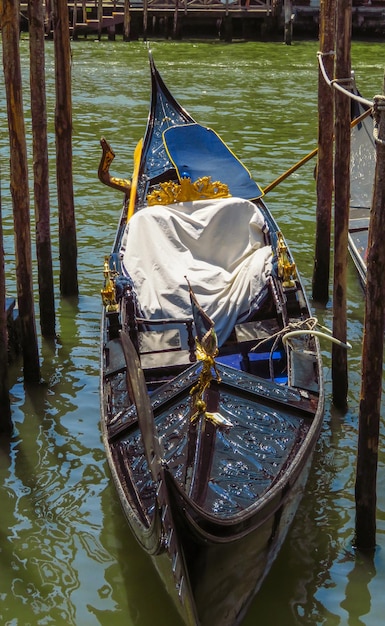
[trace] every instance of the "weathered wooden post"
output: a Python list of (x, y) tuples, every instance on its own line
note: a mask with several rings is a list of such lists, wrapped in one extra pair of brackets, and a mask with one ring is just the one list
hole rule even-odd
[(56, 154), (56, 171), (59, 219), (60, 288), (61, 296), (78, 296), (77, 256), (77, 248), (73, 185), (72, 158), (72, 108), (71, 85), (71, 53), (70, 49), (68, 9), (66, 0), (53, 0), (55, 65), (56, 107), (55, 112)]
[(148, 0), (144, 0), (143, 3), (143, 37), (144, 41), (147, 41), (148, 23)]
[(130, 0), (124, 0), (124, 13), (123, 34), (123, 41), (127, 42), (130, 41), (130, 27), (131, 23), (130, 6)]
[[(34, 309), (32, 274), (32, 265), (28, 176), (27, 153), (23, 110), (21, 72), (19, 45), (19, 19), (18, 4), (10, 0), (0, 0), (0, 10), (2, 30), (3, 62), (7, 104), (8, 123), (11, 149), (10, 154), (10, 181), (13, 209), (15, 239), (17, 288), (24, 370), (24, 378), (26, 382), (36, 383), (40, 382), (40, 369)], [(5, 306), (3, 301), (0, 306)]]
[[(333, 335), (342, 342), (346, 344), (347, 332), (347, 312), (346, 308), (347, 296), (348, 229), (350, 201), (350, 155), (351, 133), (350, 125), (351, 107), (350, 99), (341, 90), (335, 89), (335, 155), (334, 228), (334, 273), (333, 296)], [(351, 0), (337, 0), (336, 57), (336, 78), (345, 82), (345, 87), (350, 87), (351, 67)], [(336, 407), (345, 410), (347, 406), (348, 374), (346, 349), (333, 343), (332, 352), (332, 385), (333, 401)]]
[(178, 25), (179, 27), (178, 20), (178, 10), (179, 0), (175, 0), (174, 12), (173, 21), (173, 40), (178, 39)]
[(284, 43), (287, 45), (291, 45), (292, 41), (293, 29), (293, 13), (292, 0), (284, 0)]
[(30, 0), (28, 7), (29, 15), (30, 74), (31, 106), (33, 146), (34, 188), (34, 199), (36, 230), (36, 247), (38, 271), (40, 322), (42, 337), (55, 337), (55, 308), (50, 227), (49, 174), (48, 153), (46, 100), (44, 34), (44, 12), (42, 0)]
[(8, 350), (7, 329), (6, 296), (5, 270), (4, 263), (3, 230), (2, 225), (1, 192), (1, 168), (0, 171), (0, 304), (1, 302), (0, 311), (0, 408), (0, 434), (10, 435), (12, 431), (11, 409), (8, 382)]
[(233, 33), (233, 29), (232, 18), (228, 10), (228, 0), (226, 0), (226, 11), (224, 16), (223, 17), (222, 22), (223, 36), (224, 40), (228, 43), (232, 43)]
[(98, 40), (101, 40), (102, 31), (103, 17), (103, 0), (98, 0), (97, 10), (98, 30)]
[(77, 4), (77, 0), (74, 0), (73, 4), (72, 15), (72, 39), (75, 40), (78, 38), (77, 35), (77, 15), (78, 9)]
[[(317, 190), (316, 225), (315, 259), (312, 288), (312, 296), (315, 301), (326, 304), (329, 298), (330, 258), (331, 228), (331, 221), (333, 190), (333, 134), (334, 112), (334, 96), (333, 91), (323, 77), (321, 69), (319, 68), (318, 92), (318, 156), (316, 186)], [(334, 77), (334, 61), (335, 29), (335, 16), (336, 0), (321, 0), (320, 9), (320, 53), (322, 57), (322, 62), (328, 77)]]
[(52, 9), (51, 0), (45, 0), (45, 32), (47, 37), (51, 37), (52, 21)]
[[(385, 95), (374, 97), (374, 112), (376, 148), (376, 164), (374, 188), (369, 230), (368, 247), (365, 315), (362, 358), (362, 379), (359, 412), (359, 431), (355, 490), (356, 508), (355, 545), (362, 552), (373, 552), (376, 544), (376, 489), (381, 402), (383, 373), (383, 355), (385, 300), (385, 248), (384, 244), (385, 234)], [(385, 77), (384, 79), (383, 93), (385, 94)]]

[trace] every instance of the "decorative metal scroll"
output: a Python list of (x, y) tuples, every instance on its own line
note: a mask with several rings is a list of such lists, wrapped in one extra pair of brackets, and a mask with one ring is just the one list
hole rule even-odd
[(118, 305), (116, 301), (115, 283), (115, 279), (118, 274), (116, 270), (111, 270), (109, 263), (109, 258), (110, 257), (106, 256), (104, 262), (104, 286), (101, 291), (101, 295), (103, 304), (108, 312), (117, 311), (118, 309)]
[(212, 182), (210, 176), (206, 176), (198, 179), (193, 183), (190, 178), (182, 178), (179, 184), (172, 181), (168, 181), (160, 184), (158, 189), (154, 189), (147, 197), (148, 206), (158, 205), (167, 205), (176, 203), (208, 199), (231, 197), (227, 184), (218, 181)]
[(129, 194), (131, 187), (131, 183), (128, 179), (123, 179), (111, 176), (109, 172), (110, 165), (115, 157), (115, 154), (106, 140), (103, 137), (100, 142), (103, 151), (99, 166), (98, 173), (99, 180), (106, 185), (128, 194)]
[(282, 285), (287, 288), (295, 285), (294, 281), (296, 277), (296, 267), (295, 263), (290, 261), (287, 248), (282, 233), (278, 232), (277, 250), (278, 266), (278, 275), (282, 280)]

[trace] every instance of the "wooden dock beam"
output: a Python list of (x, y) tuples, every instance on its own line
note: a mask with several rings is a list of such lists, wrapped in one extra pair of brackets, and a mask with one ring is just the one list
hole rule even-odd
[[(253, 40), (270, 38), (277, 39), (283, 35), (287, 44), (298, 30), (317, 36), (317, 25), (319, 17), (319, 7), (305, 6), (297, 0), (237, 0), (230, 2), (215, 0), (208, 2), (204, 0), (142, 0), (142, 4), (125, 1), (118, 4), (117, 0), (74, 0), (67, 2), (71, 35), (75, 39), (81, 36), (96, 35), (99, 39), (104, 35), (113, 40), (117, 34), (123, 35), (123, 41), (135, 40), (141, 37), (154, 36), (167, 38), (171, 36), (177, 39), (196, 35), (195, 24), (199, 20), (200, 35), (212, 38), (219, 37), (217, 22), (221, 20), (223, 24), (220, 38), (224, 39), (226, 17), (229, 16), (234, 37)], [(365, 0), (356, 0), (352, 13), (353, 32), (377, 33), (382, 35), (385, 25), (385, 0), (376, 0), (375, 5), (368, 5)], [(46, 15), (46, 36), (52, 37), (52, 0), (42, 0)], [(27, 11), (28, 2), (20, 2), (22, 27), (28, 29)]]
[[(242, 38), (256, 39), (265, 35), (269, 31), (274, 37), (274, 30), (277, 35), (283, 27), (282, 0), (237, 0), (231, 3), (214, 0), (209, 3), (203, 1), (171, 0), (142, 0), (142, 6), (130, 4), (128, 0), (118, 4), (116, 0), (108, 2), (101, 0), (86, 1), (82, 0), (74, 0), (68, 3), (69, 23), (70, 33), (73, 39), (94, 35), (99, 39), (105, 34), (110, 39), (115, 39), (116, 34), (121, 34), (124, 41), (135, 40), (142, 36), (145, 41), (149, 35), (167, 38), (181, 39), (185, 33), (188, 38), (194, 25), (199, 23), (199, 29), (203, 29), (202, 37), (218, 38), (218, 23), (222, 22), (221, 39), (231, 40), (233, 35)], [(48, 37), (53, 37), (53, 26), (52, 13), (55, 0), (43, 0)], [(28, 2), (20, 2), (21, 15), (26, 17), (28, 12)], [(25, 18), (24, 26), (28, 29), (28, 22)]]

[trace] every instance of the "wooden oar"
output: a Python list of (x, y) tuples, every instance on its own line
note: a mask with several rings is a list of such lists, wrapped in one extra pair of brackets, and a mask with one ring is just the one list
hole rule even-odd
[(132, 216), (134, 212), (139, 172), (139, 168), (141, 159), (143, 144), (143, 139), (140, 139), (135, 149), (134, 154), (134, 167), (132, 179), (131, 184), (131, 190), (130, 194), (129, 205), (127, 215), (127, 223)]
[[(273, 189), (281, 182), (284, 180), (312, 158), (318, 153), (318, 147), (317, 147), (290, 168), (262, 190), (264, 195)], [(360, 123), (360, 122), (371, 114), (372, 109), (370, 108), (352, 121), (350, 126), (353, 128)]]
[(138, 421), (145, 453), (149, 469), (156, 487), (156, 496), (157, 512), (154, 516), (152, 527), (158, 544), (163, 540), (171, 562), (173, 575), (176, 587), (179, 591), (178, 597), (189, 617), (189, 624), (198, 623), (198, 619), (192, 593), (188, 571), (186, 566), (184, 553), (181, 546), (177, 527), (174, 520), (171, 500), (167, 485), (167, 469), (164, 449), (158, 433), (151, 403), (147, 390), (145, 378), (137, 352), (128, 334), (123, 329), (120, 333), (121, 344), (126, 364), (126, 381), (128, 390), (137, 410)]
[(164, 456), (164, 451), (158, 435), (154, 419), (152, 407), (148, 394), (144, 375), (137, 352), (128, 334), (123, 329), (120, 333), (121, 344), (126, 364), (126, 381), (129, 392), (136, 407), (138, 418), (138, 422), (141, 432), (146, 456), (149, 468), (151, 472), (154, 482), (158, 482), (159, 475), (162, 470), (162, 463)]

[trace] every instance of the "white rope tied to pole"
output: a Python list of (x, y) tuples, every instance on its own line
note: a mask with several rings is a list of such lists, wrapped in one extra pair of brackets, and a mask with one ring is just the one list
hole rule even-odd
[(322, 57), (335, 54), (332, 50), (327, 53), (317, 52), (317, 55), (320, 69), (323, 77), (326, 83), (331, 87), (333, 87), (340, 91), (346, 95), (350, 98), (364, 105), (364, 106), (373, 107), (373, 102), (353, 93), (347, 89), (343, 87), (341, 83), (345, 83), (353, 86), (353, 77), (342, 79), (329, 79), (326, 72), (323, 61)]

